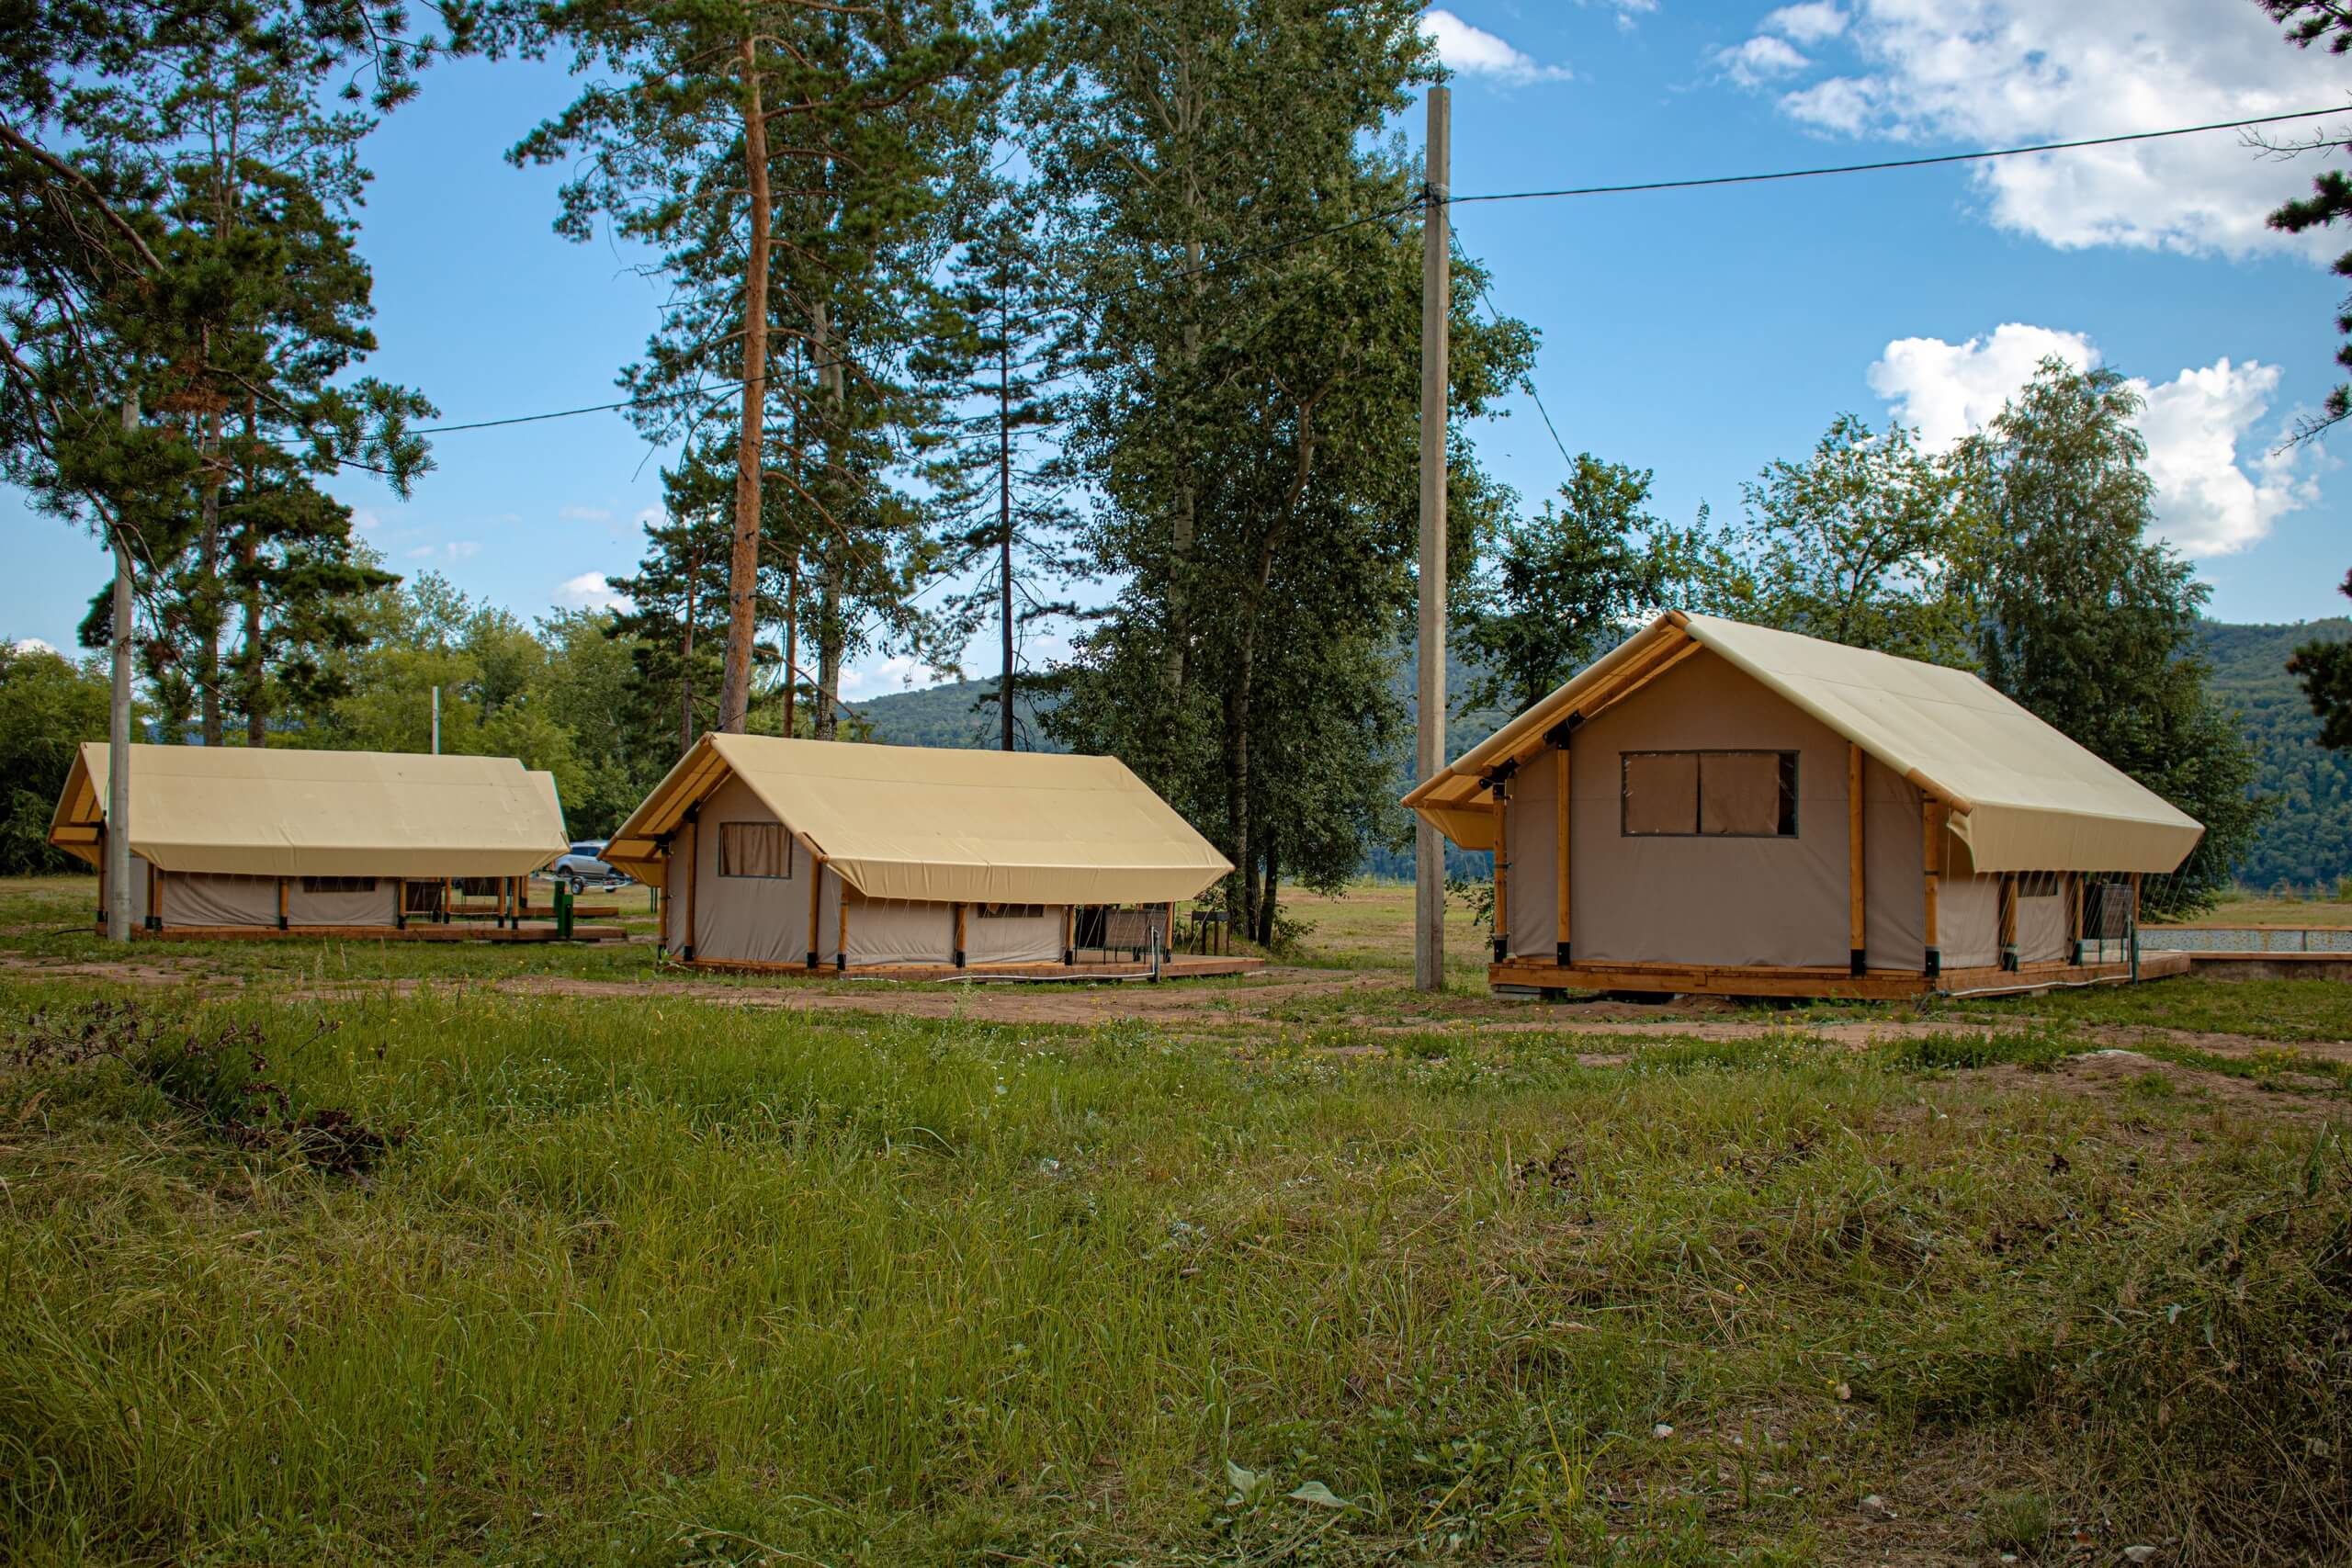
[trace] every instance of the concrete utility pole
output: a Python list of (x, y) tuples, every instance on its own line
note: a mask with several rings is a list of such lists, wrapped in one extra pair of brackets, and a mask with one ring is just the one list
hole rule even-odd
[(431, 688), (431, 754), (438, 756), (440, 748), (440, 687), (435, 685)]
[[(119, 516), (109, 532), (115, 558), (111, 607), (111, 690), (108, 757), (109, 772), (105, 849), (106, 924), (109, 941), (128, 942), (134, 924), (130, 866), (130, 754), (132, 699), (133, 604), (131, 551)], [(120, 415), (125, 434), (136, 433), (141, 417), (136, 391), (125, 398)]]
[[(1433, 778), (1446, 763), (1447, 437), (1450, 339), (1450, 89), (1433, 85), (1428, 95), (1420, 423), (1417, 783)], [(1423, 991), (1442, 991), (1444, 986), (1445, 862), (1443, 836), (1425, 818), (1416, 818), (1416, 986)]]

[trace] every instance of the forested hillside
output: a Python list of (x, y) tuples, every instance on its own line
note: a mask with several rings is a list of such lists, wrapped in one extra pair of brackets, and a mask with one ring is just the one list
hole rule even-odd
[(2294, 625), (2207, 625), (2204, 638), (2217, 695), (2241, 711), (2245, 728), (2259, 752), (2258, 789), (2277, 802), (2238, 872), (2242, 882), (2263, 889), (2282, 882), (2301, 886), (2329, 886), (2352, 873), (2352, 758), (2317, 746), (2318, 725), (2296, 681), (2283, 668), (2296, 645), (2317, 638), (2334, 641), (2352, 637), (2352, 620), (2338, 618)]

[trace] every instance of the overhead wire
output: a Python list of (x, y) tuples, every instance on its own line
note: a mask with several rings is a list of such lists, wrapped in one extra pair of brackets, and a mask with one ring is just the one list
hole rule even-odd
[[(1752, 173), (1554, 188), (1453, 195), (1442, 198), (1447, 206), (1710, 188), (1963, 164), (2247, 129), (2352, 112), (2352, 106), (2338, 106), (2186, 126), (1957, 152)], [(1098, 309), (1134, 295), (1268, 256), (1424, 209), (1431, 198), (1426, 188), (1407, 201), (1320, 228), (1163, 273), (1085, 301), (1057, 301), (1018, 317), (1020, 325), (1032, 325), (1056, 312), (1082, 308)], [(445, 434), (521, 425), (612, 412), (759, 384), (768, 377), (703, 381), (695, 388), (550, 411), (419, 427), (409, 433), (419, 435)], [(803, 368), (811, 371), (855, 364), (847, 355)]]

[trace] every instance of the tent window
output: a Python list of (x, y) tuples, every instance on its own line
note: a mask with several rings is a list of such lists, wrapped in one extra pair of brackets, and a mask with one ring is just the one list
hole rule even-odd
[(793, 866), (793, 843), (783, 826), (777, 823), (726, 822), (720, 824), (718, 874), (722, 876), (790, 879)]
[(300, 879), (302, 889), (306, 894), (357, 893), (372, 892), (378, 884), (374, 877), (303, 875)]
[(1037, 904), (974, 904), (970, 910), (978, 919), (1026, 919), (1042, 918), (1046, 912), (1045, 906)]
[(1621, 830), (1624, 836), (1795, 837), (1797, 833), (1797, 753), (1793, 751), (1721, 751), (1631, 752), (1623, 754)]

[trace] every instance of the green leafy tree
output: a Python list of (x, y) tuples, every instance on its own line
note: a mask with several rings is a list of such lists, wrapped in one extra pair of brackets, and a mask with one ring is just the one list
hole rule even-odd
[[(999, 69), (973, 0), (899, 0), (876, 6), (796, 0), (643, 6), (625, 0), (535, 0), (495, 9), (497, 44), (534, 54), (568, 49), (578, 70), (596, 76), (573, 103), (513, 149), (514, 161), (572, 163), (581, 172), (564, 186), (559, 232), (584, 241), (601, 222), (658, 252), (673, 299), (644, 358), (623, 376), (648, 432), (697, 445), (713, 383), (735, 383), (733, 521), (718, 728), (744, 729), (752, 699), (762, 571), (770, 556), (782, 555), (796, 599), (803, 555), (815, 555), (820, 684), (837, 688), (839, 661), (867, 624), (848, 604), (858, 596), (884, 621), (901, 612), (924, 560), (910, 540), (922, 513), (880, 483), (890, 459), (886, 430), (907, 394), (883, 373), (904, 318), (907, 276), (922, 274), (952, 172), (976, 158), (981, 87)], [(790, 511), (769, 504), (770, 479), (786, 491)]]
[(82, 863), (52, 849), (47, 842), (50, 822), (80, 743), (107, 737), (110, 690), (106, 673), (97, 664), (78, 668), (52, 651), (0, 641), (0, 876), (83, 869)]
[[(2285, 668), (2300, 680), (2312, 713), (2321, 720), (2319, 744), (2333, 750), (2352, 749), (2352, 645), (2341, 640), (2316, 638), (2298, 645)], [(2352, 598), (2352, 573), (2348, 573), (2340, 592)]]
[(1687, 608), (1903, 656), (1965, 667), (1975, 662), (1971, 568), (1981, 547), (1973, 513), (1959, 505), (1952, 468), (1919, 450), (1916, 432), (1897, 423), (1880, 434), (1851, 414), (1840, 414), (1805, 459), (1770, 462), (1744, 489), (1742, 519), (1721, 528), (1711, 526), (1705, 507), (1690, 529), (1661, 529), (1655, 542), (1664, 594)]
[(2210, 668), (2198, 645), (2199, 614), (2211, 592), (2170, 547), (2146, 537), (2154, 520), (2144, 443), (2135, 425), (2142, 400), (2112, 369), (2080, 370), (2051, 358), (1986, 428), (1964, 443), (1954, 457), (1966, 503), (1981, 521), (1988, 545), (1976, 570), (1977, 653), (1987, 682), (2206, 825), (2205, 836), (2181, 872), (2150, 888), (2151, 908), (2165, 913), (2205, 908), (2228, 886), (2266, 808), (2251, 793), (2256, 762), (2233, 717), (2209, 695)]
[(1476, 571), (1467, 577), (1456, 615), (1457, 642), (1477, 672), (1460, 700), (1465, 706), (1517, 713), (1533, 705), (1623, 637), (1628, 624), (1657, 606), (1668, 573), (1662, 549), (1669, 531), (1648, 511), (1652, 473), (1579, 454), (1568, 480), (1536, 517), (1502, 522)]
[[(1372, 140), (1430, 68), (1415, 6), (1396, 2), (1334, 10), (1296, 0), (1187, 0), (1144, 16), (1125, 6), (1076, 4), (1056, 15), (1057, 68), (1035, 152), (1057, 205), (1056, 245), (1089, 310), (1069, 450), (1100, 503), (1085, 532), (1091, 568), (1123, 585), (1109, 613), (1084, 630), (1048, 725), (1069, 744), (1118, 753), (1208, 830), (1239, 869), (1227, 896), (1237, 931), (1271, 931), (1267, 879), (1314, 831), (1301, 815), (1392, 775), (1384, 725), (1355, 725), (1351, 745), (1279, 749), (1317, 721), (1311, 694), (1342, 682), (1393, 717), (1394, 637), (1411, 601), (1416, 544), (1419, 242), (1418, 171)], [(1532, 340), (1522, 324), (1478, 317), (1479, 269), (1457, 262), (1451, 401), (1456, 497), (1469, 512), (1487, 495), (1464, 429), (1526, 366)]]

